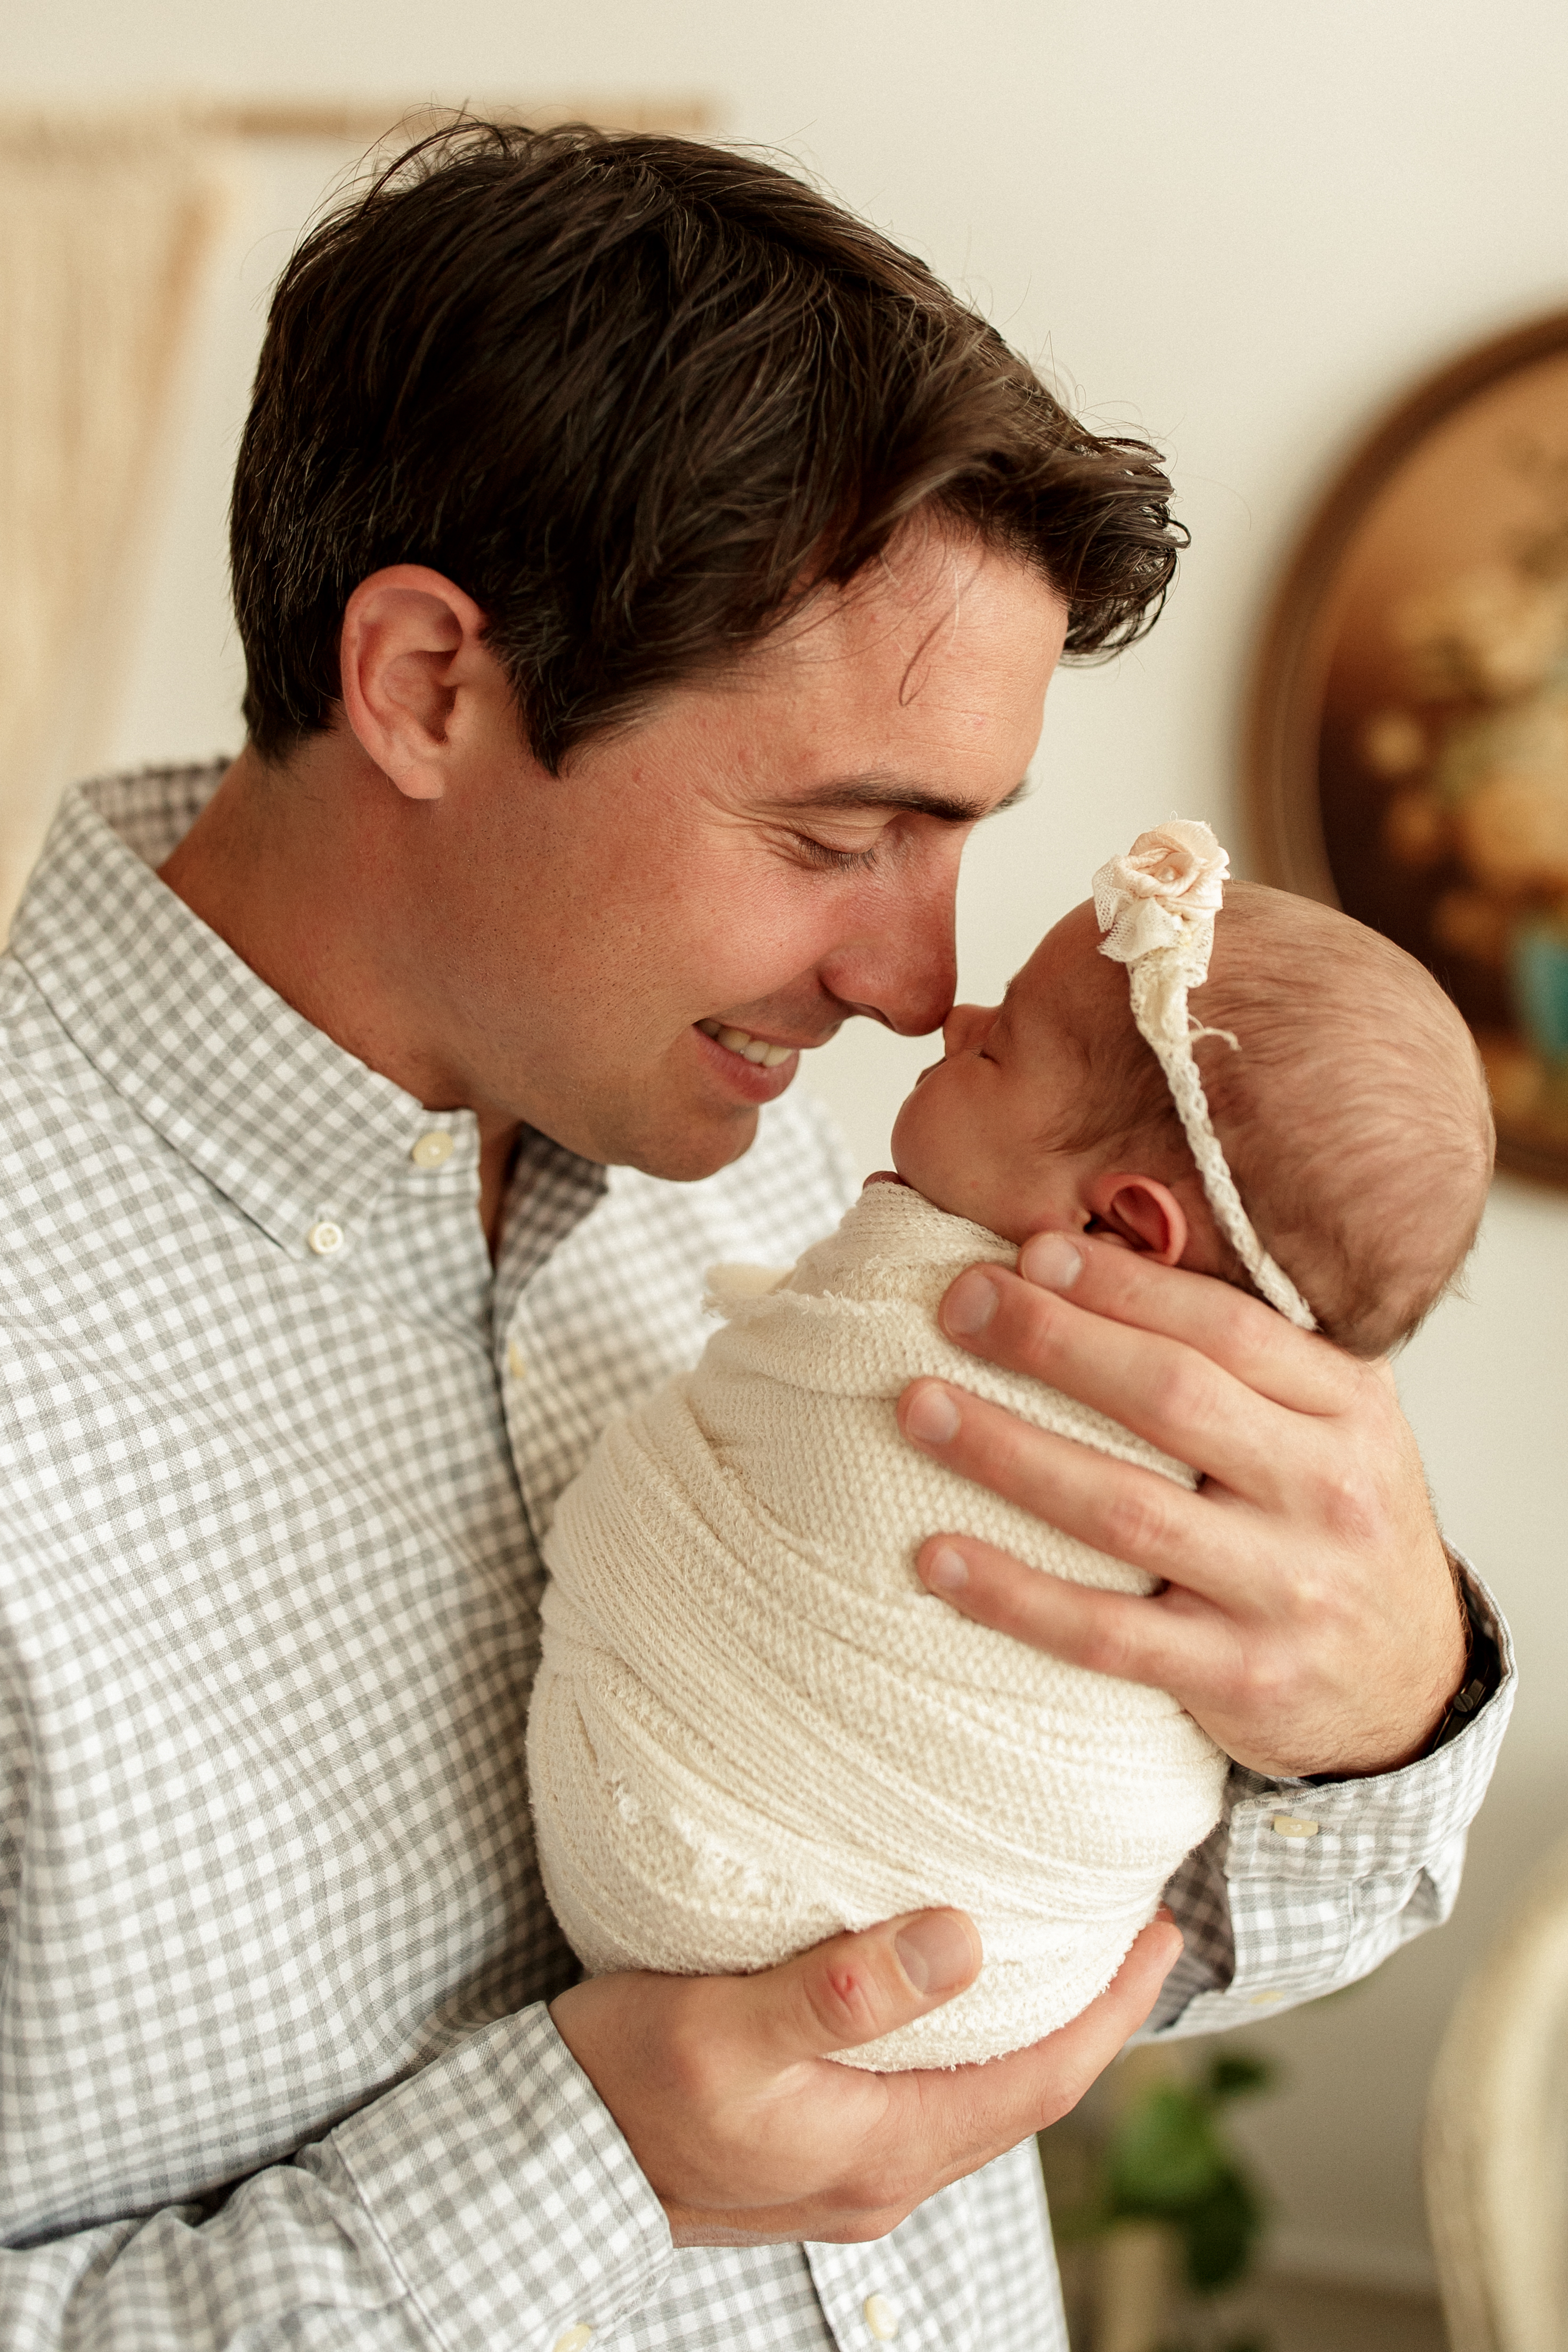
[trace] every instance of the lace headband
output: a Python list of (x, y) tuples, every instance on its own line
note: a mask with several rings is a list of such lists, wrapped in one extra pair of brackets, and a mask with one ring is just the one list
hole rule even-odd
[(1235, 1050), (1239, 1041), (1231, 1033), (1207, 1028), (1189, 1014), (1186, 994), (1207, 978), (1216, 915), (1221, 910), (1228, 858), (1206, 823), (1177, 819), (1139, 835), (1129, 853), (1108, 861), (1093, 877), (1094, 907), (1103, 937), (1099, 952), (1127, 966), (1134, 1024), (1160, 1063), (1215, 1219), (1263, 1297), (1301, 1329), (1316, 1329), (1316, 1320), (1299, 1291), (1262, 1244), (1245, 1211), (1211, 1121), (1192, 1045), (1201, 1036), (1220, 1036)]

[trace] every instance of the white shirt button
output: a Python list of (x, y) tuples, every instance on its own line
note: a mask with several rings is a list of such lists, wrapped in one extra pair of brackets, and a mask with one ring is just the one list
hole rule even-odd
[(582, 2352), (591, 2340), (595, 2330), (590, 2326), (580, 2322), (570, 2326), (559, 2336), (553, 2347), (553, 2352)]
[(1319, 1834), (1321, 1824), (1313, 1820), (1281, 1814), (1273, 1817), (1270, 1824), (1272, 1833), (1278, 1837), (1293, 1840), (1308, 1840)]
[(508, 1343), (506, 1360), (507, 1371), (514, 1379), (524, 1380), (528, 1375), (527, 1360), (517, 1342), (514, 1339)]
[(410, 1156), (414, 1165), (423, 1170), (435, 1169), (444, 1164), (455, 1150), (455, 1139), (449, 1131), (431, 1130), (421, 1136), (412, 1147)]
[(310, 1227), (306, 1237), (308, 1245), (313, 1253), (319, 1256), (329, 1256), (336, 1253), (342, 1245), (345, 1237), (340, 1225), (329, 1219), (321, 1219)]
[(885, 2297), (880, 2294), (874, 2293), (866, 2298), (862, 2307), (863, 2315), (871, 2334), (879, 2341), (889, 2341), (897, 2335), (899, 2324), (898, 2315)]

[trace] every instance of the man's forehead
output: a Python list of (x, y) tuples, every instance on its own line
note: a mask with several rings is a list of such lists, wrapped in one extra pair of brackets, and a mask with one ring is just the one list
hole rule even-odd
[(904, 810), (963, 827), (1017, 800), (1021, 773), (1036, 751), (1046, 686), (1060, 649), (1066, 607), (1036, 573), (1014, 560), (979, 555), (968, 559), (986, 574), (967, 586), (959, 604), (982, 625), (956, 633), (929, 597), (925, 617), (905, 627), (898, 611), (862, 626), (877, 588), (825, 589), (808, 612), (713, 670), (671, 689), (661, 709), (721, 792), (763, 812), (848, 814)]
[(733, 666), (737, 682), (765, 688), (789, 674), (821, 691), (880, 693), (893, 681), (904, 708), (929, 695), (945, 701), (972, 680), (1017, 660), (1028, 648), (1057, 658), (1069, 615), (1065, 601), (1032, 563), (972, 538), (956, 539), (938, 529), (911, 530), (846, 583), (825, 582)]

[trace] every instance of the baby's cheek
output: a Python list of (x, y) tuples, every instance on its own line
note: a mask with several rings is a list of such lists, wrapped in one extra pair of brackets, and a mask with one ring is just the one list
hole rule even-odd
[(899, 1174), (920, 1189), (910, 1162), (921, 1157), (922, 1122), (917, 1106), (920, 1089), (916, 1089), (901, 1106), (894, 1121), (890, 1146), (893, 1161)]
[(893, 1158), (900, 1176), (935, 1206), (993, 1230), (1002, 1189), (993, 1153), (987, 1149), (984, 1129), (957, 1115), (946, 1117), (921, 1103), (918, 1115), (894, 1128)]
[(952, 1089), (942, 1087), (940, 1069), (923, 1081), (902, 1106), (894, 1127), (891, 1148), (894, 1165), (904, 1180), (940, 1206), (949, 1205), (942, 1195), (951, 1191), (956, 1171), (956, 1163), (963, 1158), (960, 1139), (966, 1132), (961, 1106), (950, 1099)]

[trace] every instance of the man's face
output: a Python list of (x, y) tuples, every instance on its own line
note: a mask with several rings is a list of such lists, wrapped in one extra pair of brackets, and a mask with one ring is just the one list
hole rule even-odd
[(959, 856), (971, 826), (1016, 791), (1034, 750), (1068, 615), (1062, 599), (1020, 562), (928, 533), (912, 536), (847, 591), (823, 593), (803, 617), (718, 679), (674, 689), (636, 726), (589, 741), (553, 779), (522, 751), (504, 697), (429, 835), (431, 868), (417, 945), (456, 1101), (523, 1119), (589, 1158), (684, 1180), (715, 1171), (748, 1148), (759, 1108), (792, 1083), (800, 1050), (824, 1043), (855, 1012), (917, 1034), (942, 1022), (954, 994), (954, 900)]

